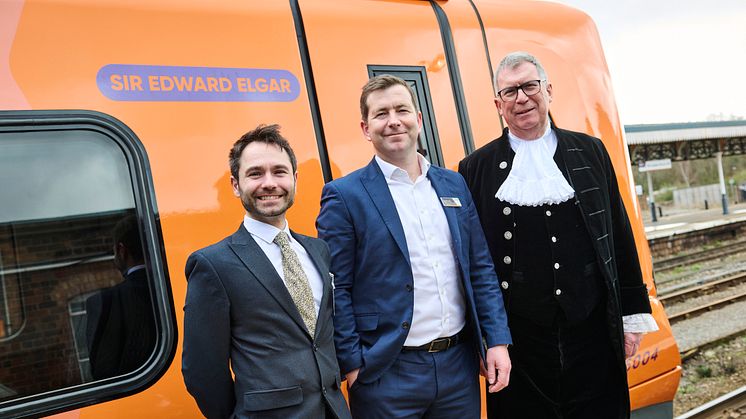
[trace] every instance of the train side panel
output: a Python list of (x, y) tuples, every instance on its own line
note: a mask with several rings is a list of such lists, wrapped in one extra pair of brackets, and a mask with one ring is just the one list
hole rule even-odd
[[(644, 337), (640, 357), (628, 360), (633, 409), (672, 401), (678, 383), (680, 359), (664, 311), (655, 298), (651, 260), (632, 184), (628, 157), (607, 68), (596, 29), (588, 15), (554, 3), (484, 0), (460, 1), (344, 1), (310, 0), (261, 2), (218, 0), (213, 2), (183, 1), (6, 0), (0, 3), (0, 77), (0, 111), (35, 111), (80, 109), (112, 116), (135, 134), (149, 162), (142, 171), (152, 183), (152, 212), (165, 260), (164, 310), (175, 319), (173, 361), (152, 386), (113, 401), (117, 391), (100, 390), (117, 386), (118, 379), (91, 382), (74, 376), (60, 386), (82, 392), (86, 404), (101, 403), (63, 414), (59, 418), (200, 417), (182, 381), (180, 335), (186, 286), (183, 267), (189, 254), (234, 232), (244, 212), (230, 189), (227, 150), (241, 134), (261, 123), (279, 123), (299, 158), (299, 183), (295, 206), (289, 212), (290, 225), (301, 233), (312, 235), (323, 183), (367, 164), (374, 152), (360, 132), (359, 89), (372, 74), (395, 73), (412, 82), (427, 122), (420, 144), (433, 162), (453, 169), (466, 154), (500, 135), (502, 123), (493, 103), (492, 72), (505, 52), (527, 50), (542, 58), (554, 85), (553, 119), (558, 126), (600, 136), (610, 151), (636, 237), (642, 265), (660, 331)], [(60, 310), (67, 309), (68, 299), (87, 290), (73, 289), (59, 299)], [(4, 333), (0, 333), (0, 363), (6, 357)], [(0, 392), (0, 409), (15, 403)]]

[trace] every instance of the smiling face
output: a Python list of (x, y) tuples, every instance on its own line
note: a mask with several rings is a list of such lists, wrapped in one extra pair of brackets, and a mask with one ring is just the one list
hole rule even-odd
[(242, 150), (238, 174), (238, 179), (231, 175), (231, 182), (235, 196), (239, 197), (250, 218), (269, 224), (281, 229), (285, 227), (285, 213), (293, 205), (297, 178), (297, 173), (293, 173), (290, 157), (282, 148), (276, 145), (257, 141), (249, 144)]
[(422, 125), (422, 115), (416, 109), (411, 96), (406, 87), (398, 84), (387, 88), (371, 92), (366, 99), (368, 110), (367, 118), (360, 123), (364, 135), (372, 143), (377, 155), (386, 161), (394, 164), (411, 158), (416, 154), (418, 138)]
[[(519, 88), (515, 101), (503, 101), (499, 98), (495, 99), (496, 106), (509, 128), (510, 132), (522, 139), (530, 140), (539, 138), (545, 131), (548, 121), (548, 111), (552, 98), (552, 85), (547, 82), (542, 82), (541, 91), (529, 97)], [(498, 85), (500, 89), (519, 86), (531, 80), (541, 79), (535, 66), (529, 62), (522, 62), (515, 67), (503, 69), (497, 76)]]

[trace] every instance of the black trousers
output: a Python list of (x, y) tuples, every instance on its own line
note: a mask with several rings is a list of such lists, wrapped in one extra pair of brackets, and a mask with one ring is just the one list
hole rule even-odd
[(575, 324), (567, 324), (560, 313), (552, 326), (546, 327), (539, 326), (529, 320), (509, 315), (509, 324), (514, 343), (509, 349), (512, 365), (510, 381), (508, 388), (494, 394), (487, 394), (487, 410), (489, 419), (584, 419), (615, 418), (619, 416), (620, 408), (623, 399), (620, 387), (620, 375), (624, 370), (620, 368), (611, 345), (604, 307), (602, 303), (587, 319)]

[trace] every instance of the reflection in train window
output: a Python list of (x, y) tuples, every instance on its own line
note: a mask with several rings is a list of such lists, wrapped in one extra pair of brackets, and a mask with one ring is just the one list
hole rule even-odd
[(145, 365), (154, 353), (158, 339), (158, 311), (152, 296), (155, 291), (152, 270), (146, 267), (142, 216), (136, 208), (138, 190), (133, 185), (131, 162), (120, 143), (96, 129), (71, 128), (64, 126), (59, 129), (47, 128), (36, 130), (0, 129), (0, 293), (0, 408), (16, 398), (33, 396), (106, 378), (125, 375)]

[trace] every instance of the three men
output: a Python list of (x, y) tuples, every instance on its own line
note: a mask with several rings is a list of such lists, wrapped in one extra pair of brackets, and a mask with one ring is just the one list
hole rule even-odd
[(333, 306), (332, 283), (329, 273), (329, 249), (323, 241), (291, 232), (285, 217), (294, 200), (297, 176), (297, 163), (292, 148), (281, 135), (277, 125), (259, 127), (241, 137), (233, 146), (229, 155), (233, 192), (241, 201), (247, 213), (236, 233), (215, 244), (192, 253), (186, 264), (188, 283), (184, 320), (183, 373), (186, 386), (207, 418), (291, 417), (318, 418), (349, 418), (350, 414), (340, 389), (340, 375), (334, 349), (332, 315)]
[(415, 150), (423, 119), (415, 104), (414, 93), (403, 79), (383, 74), (373, 78), (363, 87), (360, 101), (363, 133), (375, 148), (375, 158), (365, 167), (324, 186), (317, 224), (318, 234), (330, 245), (335, 283), (335, 341), (340, 365), (347, 378), (352, 413), (356, 418), (408, 417), (447, 418), (480, 416), (478, 374), (480, 358), (485, 363), (490, 392), (502, 390), (508, 383), (511, 367), (506, 347), (511, 341), (495, 272), (471, 197), (462, 177), (456, 173), (433, 166)]
[(656, 330), (642, 278), (633, 236), (623, 204), (610, 158), (600, 140), (581, 133), (562, 130), (550, 123), (548, 111), (552, 96), (552, 86), (540, 62), (528, 53), (518, 52), (504, 57), (496, 72), (496, 106), (507, 125), (502, 137), (482, 147), (460, 163), (459, 170), (469, 185), (499, 277), (514, 343), (510, 350), (513, 367), (510, 387), (501, 393), (487, 396), (489, 418), (629, 418), (629, 397), (624, 359), (637, 350), (642, 332)]

